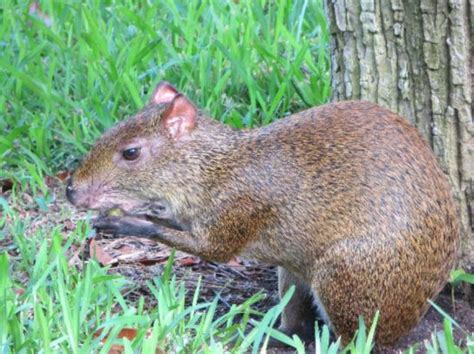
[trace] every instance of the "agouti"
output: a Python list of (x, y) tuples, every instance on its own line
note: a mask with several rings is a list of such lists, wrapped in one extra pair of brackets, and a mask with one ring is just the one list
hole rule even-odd
[[(358, 101), (333, 103), (294, 114), (264, 127), (247, 131), (235, 130), (208, 117), (168, 83), (162, 82), (156, 89), (149, 103), (142, 111), (112, 128), (101, 137), (74, 174), (67, 187), (67, 198), (78, 207), (99, 210), (102, 215), (95, 220), (95, 228), (121, 235), (145, 236), (207, 259), (225, 262), (238, 255), (279, 266), (279, 289), (282, 294), (294, 283), (296, 290), (281, 319), (280, 330), (306, 337), (313, 335), (314, 305), (336, 334), (345, 342), (349, 342), (358, 326), (358, 316), (362, 315), (369, 326), (376, 312), (381, 311), (375, 339), (381, 345), (392, 344), (416, 325), (428, 308), (427, 300), (434, 298), (443, 286), (456, 257), (459, 237), (458, 220), (449, 185), (430, 149), (416, 129), (396, 114), (373, 103)], [(106, 216), (105, 211), (119, 208), (121, 212)]]

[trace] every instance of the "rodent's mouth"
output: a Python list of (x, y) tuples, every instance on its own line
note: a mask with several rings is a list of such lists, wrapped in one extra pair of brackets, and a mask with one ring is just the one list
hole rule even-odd
[(104, 211), (100, 211), (99, 213), (99, 217), (113, 217), (120, 218), (125, 217), (144, 220), (151, 221), (153, 221), (153, 215), (150, 215), (141, 211), (125, 211), (125, 210), (118, 207), (114, 207), (107, 209)]
[[(143, 210), (137, 211), (128, 212), (118, 207), (113, 207), (100, 214), (99, 216), (114, 217), (119, 217), (117, 218), (125, 217), (148, 221), (153, 223), (158, 224), (174, 229), (181, 231), (183, 230), (183, 227), (172, 218), (168, 218), (156, 212), (156, 209), (147, 209), (145, 213)], [(163, 210), (162, 208), (158, 210)]]

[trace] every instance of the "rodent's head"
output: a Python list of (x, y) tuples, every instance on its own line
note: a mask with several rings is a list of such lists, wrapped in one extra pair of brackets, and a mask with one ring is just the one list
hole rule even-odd
[(75, 172), (68, 183), (66, 194), (69, 201), (77, 207), (105, 211), (112, 208), (119, 208), (126, 212), (131, 212), (144, 207), (143, 202), (159, 199), (159, 195), (154, 196), (149, 193), (157, 188), (152, 188), (162, 176), (151, 167), (171, 163), (176, 157), (177, 145), (185, 144), (192, 134), (197, 122), (197, 110), (191, 102), (168, 83), (162, 82), (156, 88), (149, 103), (141, 112), (118, 124), (105, 133), (98, 141)]

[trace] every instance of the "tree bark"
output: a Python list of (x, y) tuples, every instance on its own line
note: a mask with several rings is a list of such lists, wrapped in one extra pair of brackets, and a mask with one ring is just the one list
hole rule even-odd
[(325, 0), (331, 38), (330, 45), (333, 100), (360, 99), (373, 101), (398, 112), (418, 128), (433, 150), (443, 170), (451, 182), (459, 209), (462, 226), (463, 240), (461, 250), (462, 265), (474, 265), (473, 211), (474, 207), (474, 130), (472, 98), (474, 78), (474, 0)]

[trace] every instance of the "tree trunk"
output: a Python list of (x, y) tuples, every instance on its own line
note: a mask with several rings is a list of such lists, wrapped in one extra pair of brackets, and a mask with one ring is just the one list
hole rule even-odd
[(461, 219), (463, 236), (462, 249), (462, 263), (466, 266), (474, 264), (473, 210), (474, 206), (474, 130), (472, 98), (474, 75), (474, 12), (474, 0), (325, 0), (331, 36), (331, 65), (333, 100), (363, 99), (377, 102), (401, 114), (417, 127), (432, 148), (442, 168), (452, 184)]

